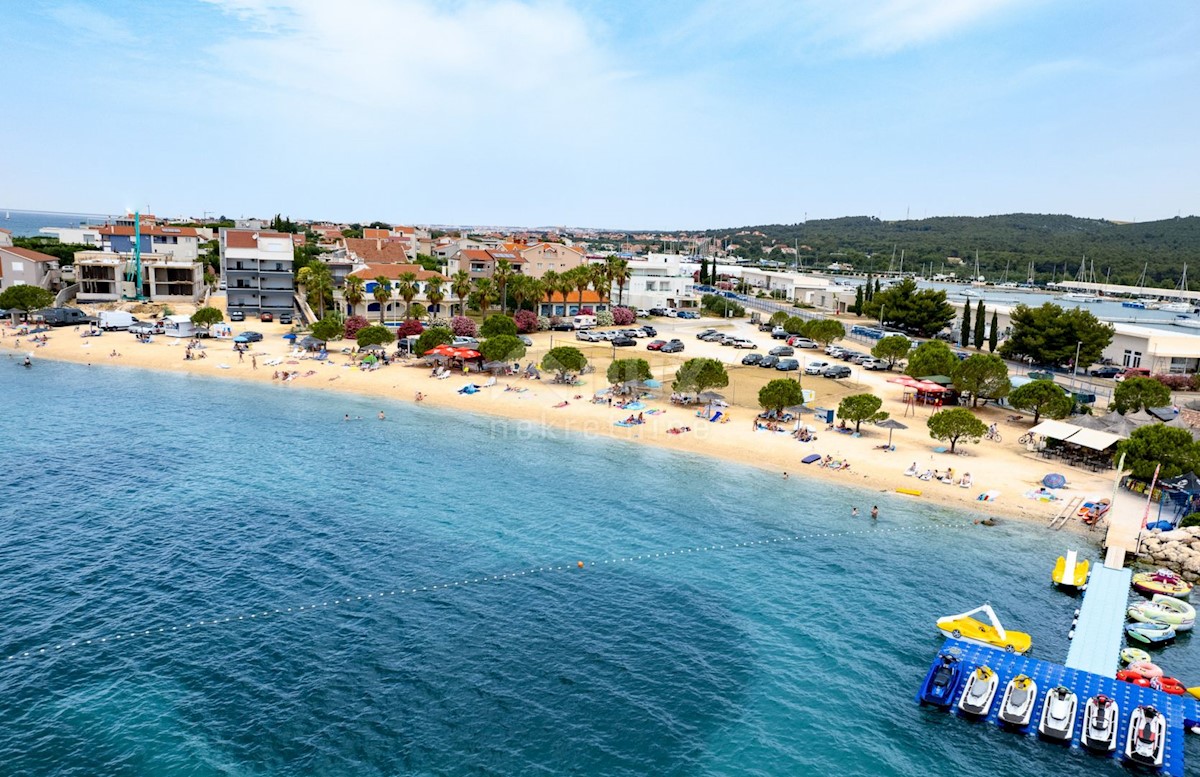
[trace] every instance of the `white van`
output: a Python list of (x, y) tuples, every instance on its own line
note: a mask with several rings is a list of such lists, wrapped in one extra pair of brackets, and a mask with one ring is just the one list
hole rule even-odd
[(595, 327), (597, 323), (597, 318), (593, 315), (578, 315), (573, 318), (573, 326), (575, 330), (588, 329)]
[(135, 324), (139, 323), (139, 320), (130, 313), (125, 311), (100, 311), (98, 319), (98, 324), (100, 328), (107, 331), (122, 330), (126, 329)]

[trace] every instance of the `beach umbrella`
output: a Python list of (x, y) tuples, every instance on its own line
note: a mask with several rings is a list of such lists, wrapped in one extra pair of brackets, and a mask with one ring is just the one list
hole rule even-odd
[(290, 332), (283, 335), (282, 338), (286, 340), (293, 341), (297, 340), (297, 334)]
[(659, 388), (663, 385), (661, 381), (654, 379), (649, 379), (645, 381), (645, 386), (652, 388)]
[(1048, 488), (1056, 489), (1061, 488), (1066, 485), (1066, 479), (1063, 475), (1056, 473), (1052, 473), (1045, 476), (1042, 480), (1043, 485)]
[(809, 415), (814, 414), (814, 410), (804, 405), (794, 405), (785, 408), (785, 412), (793, 413), (799, 415)]
[(373, 364), (378, 361), (378, 357), (373, 354), (370, 354), (362, 359), (363, 363)]
[(698, 397), (701, 401), (710, 403), (716, 401), (725, 399), (724, 395), (710, 391), (701, 392)]
[(453, 356), (455, 350), (448, 345), (444, 344), (440, 344), (426, 351), (424, 355)]
[(454, 349), (453, 355), (459, 358), (470, 359), (479, 358), (481, 354), (478, 351), (466, 348), (460, 348), (458, 349)]
[(889, 431), (888, 446), (890, 447), (892, 443), (892, 437), (895, 429), (908, 429), (907, 425), (889, 418), (874, 424), (878, 427), (883, 428), (887, 428)]

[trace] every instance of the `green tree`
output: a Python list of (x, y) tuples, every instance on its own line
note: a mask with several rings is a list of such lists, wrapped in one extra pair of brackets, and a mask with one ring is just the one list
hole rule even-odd
[(930, 340), (920, 344), (909, 358), (905, 373), (913, 377), (921, 377), (938, 375), (951, 376), (954, 369), (959, 363), (958, 358), (945, 342), (937, 340)]
[(297, 273), (296, 279), (298, 283), (304, 287), (308, 304), (316, 306), (318, 315), (324, 318), (327, 304), (332, 302), (333, 281), (331, 272), (325, 262), (314, 262)]
[(952, 408), (940, 411), (930, 416), (926, 422), (930, 435), (933, 439), (950, 442), (950, 452), (954, 453), (959, 439), (976, 443), (986, 434), (988, 427), (968, 410), (964, 408)]
[(455, 272), (451, 279), (451, 290), (455, 296), (459, 299), (459, 315), (466, 315), (466, 298), (470, 294), (472, 287), (472, 282), (469, 272), (465, 270), (460, 270)]
[(1041, 365), (1063, 365), (1073, 360), (1078, 346), (1080, 367), (1085, 367), (1096, 362), (1112, 341), (1114, 330), (1113, 325), (1100, 322), (1091, 312), (1076, 308), (1065, 309), (1052, 303), (1046, 303), (1037, 308), (1019, 304), (1011, 314), (1011, 334), (999, 348), (999, 353), (1007, 359), (1032, 359), (1033, 363)]
[(985, 338), (985, 329), (986, 325), (985, 316), (985, 306), (982, 299), (978, 301), (976, 310), (974, 328), (973, 344), (976, 349), (981, 349)]
[(773, 379), (759, 390), (758, 398), (760, 405), (766, 410), (782, 413), (784, 408), (803, 404), (803, 393), (799, 382), (788, 379)]
[(910, 348), (910, 341), (902, 335), (892, 335), (879, 339), (870, 351), (875, 358), (888, 361), (888, 370), (892, 369), (897, 361), (908, 355)]
[(492, 316), (484, 320), (479, 330), (481, 336), (487, 338), (503, 335), (517, 336), (517, 328), (515, 323), (512, 318), (502, 314)]
[(771, 315), (768, 322), (774, 327), (782, 327), (789, 318), (789, 314), (784, 311), (777, 311)]
[(359, 347), (364, 347), (370, 345), (385, 345), (389, 344), (395, 340), (395, 336), (387, 327), (379, 325), (374, 325), (361, 328), (356, 335), (356, 341)]
[(1010, 393), (1011, 385), (1006, 362), (998, 356), (980, 353), (972, 355), (956, 364), (951, 373), (954, 386), (959, 392), (972, 394), (972, 407), (976, 407), (980, 398), (994, 400), (1002, 399)]
[(856, 315), (861, 315), (864, 303), (864, 296), (863, 287), (860, 285), (855, 288), (855, 300), (850, 311)]
[(0, 308), (27, 311), (36, 310), (54, 305), (55, 295), (47, 290), (39, 287), (26, 284), (19, 284), (5, 289), (0, 295)]
[(513, 334), (499, 334), (487, 338), (480, 347), (480, 353), (489, 361), (499, 361), (503, 362), (520, 360), (526, 354), (526, 348), (523, 342)]
[(1117, 443), (1117, 455), (1125, 454), (1125, 465), (1137, 479), (1148, 481), (1152, 478), (1156, 467), (1161, 464), (1160, 478), (1167, 479), (1200, 469), (1200, 448), (1186, 429), (1179, 429), (1155, 423), (1133, 430), (1128, 439)]
[(1116, 386), (1113, 397), (1114, 401), (1113, 408), (1118, 413), (1125, 414), (1147, 408), (1163, 407), (1171, 404), (1171, 392), (1166, 386), (1150, 378), (1136, 377), (1126, 379)]
[(998, 342), (998, 315), (996, 311), (993, 311), (990, 326), (988, 341), (989, 352), (995, 353)]
[(419, 337), (414, 348), (416, 355), (423, 355), (428, 351), (439, 345), (452, 343), (454, 338), (453, 332), (448, 327), (429, 327)]
[(502, 313), (507, 314), (507, 294), (508, 286), (514, 275), (512, 264), (509, 260), (501, 258), (496, 260), (492, 278), (498, 290), (498, 296), (502, 306)]
[[(548, 270), (540, 277), (545, 290), (545, 299), (551, 304), (551, 312), (553, 315), (554, 295), (558, 292), (560, 276), (557, 271), (553, 270)], [(534, 309), (540, 312), (540, 304)], [(565, 303), (564, 308), (563, 315), (566, 315)], [(538, 300), (539, 303), (543, 300)]]
[(789, 335), (796, 335), (801, 334), (807, 321), (801, 317), (795, 316), (789, 316), (784, 322), (782, 326)]
[(710, 389), (728, 386), (729, 379), (724, 365), (719, 360), (708, 358), (693, 358), (684, 363), (677, 371), (672, 387), (679, 392), (699, 394)]
[(347, 275), (342, 291), (343, 298), (350, 308), (347, 312), (348, 315), (355, 315), (357, 306), (362, 303), (365, 298), (365, 281), (361, 278), (354, 275)]
[(311, 329), (312, 335), (318, 339), (326, 342), (341, 338), (343, 333), (344, 321), (342, 317), (334, 312), (314, 323)]
[(969, 300), (965, 302), (961, 319), (961, 328), (959, 340), (960, 347), (968, 347), (972, 331), (971, 308), (971, 302)]
[(855, 423), (855, 433), (859, 432), (861, 423), (865, 421), (875, 423), (888, 419), (889, 413), (881, 411), (882, 399), (872, 394), (865, 393), (848, 396), (842, 399), (837, 410), (838, 417)]
[(623, 259), (619, 259), (612, 264), (611, 274), (613, 281), (618, 287), (619, 292), (618, 299), (618, 304), (623, 304), (623, 292), (626, 285), (631, 278), (632, 274), (627, 260)]
[(1034, 412), (1034, 423), (1037, 424), (1043, 415), (1056, 419), (1068, 416), (1073, 408), (1073, 400), (1056, 384), (1050, 380), (1035, 380), (1012, 390), (1008, 398), (1008, 404), (1017, 409)]
[(558, 378), (563, 381), (567, 380), (569, 374), (581, 372), (587, 366), (587, 359), (579, 349), (569, 346), (558, 346), (547, 352), (541, 362), (542, 369), (557, 371)]
[(432, 277), (426, 281), (426, 297), (431, 307), (440, 313), (440, 305), (444, 300), (446, 296), (443, 287), (446, 281), (441, 275)]
[(804, 335), (825, 348), (833, 342), (846, 337), (846, 330), (840, 322), (833, 319), (815, 319), (808, 322), (801, 330)]
[(864, 311), (867, 316), (891, 323), (913, 333), (924, 336), (930, 336), (944, 329), (955, 317), (955, 310), (946, 300), (946, 292), (929, 289), (919, 290), (913, 278), (906, 278), (899, 283), (887, 289), (878, 291), (864, 304)]
[(413, 318), (412, 314), (413, 300), (417, 295), (419, 291), (419, 285), (417, 277), (415, 273), (410, 271), (402, 273), (398, 276), (396, 287), (396, 294), (405, 301), (405, 318)]
[(650, 365), (645, 359), (635, 358), (614, 360), (609, 366), (606, 372), (606, 378), (610, 384), (615, 385), (629, 381), (648, 381), (652, 376)]
[(374, 279), (376, 285), (372, 293), (373, 297), (379, 304), (379, 320), (382, 325), (384, 319), (384, 313), (388, 303), (393, 297), (393, 289), (390, 280), (384, 276), (379, 276)]
[(223, 314), (219, 309), (212, 307), (201, 307), (192, 315), (190, 319), (192, 323), (198, 326), (209, 327), (219, 322), (223, 321)]
[(475, 281), (475, 287), (474, 294), (482, 315), (486, 318), (492, 305), (496, 301), (497, 293), (494, 283), (490, 278), (480, 278)]

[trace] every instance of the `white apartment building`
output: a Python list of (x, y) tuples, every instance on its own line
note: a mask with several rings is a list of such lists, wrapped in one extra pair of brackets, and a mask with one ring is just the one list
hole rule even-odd
[(683, 256), (668, 254), (650, 254), (644, 257), (627, 260), (631, 276), (626, 282), (623, 296), (615, 283), (611, 290), (611, 298), (615, 304), (620, 296), (626, 306), (636, 308), (694, 308), (699, 306), (699, 295), (691, 291), (694, 282), (694, 275), (699, 269), (699, 265), (683, 262)]

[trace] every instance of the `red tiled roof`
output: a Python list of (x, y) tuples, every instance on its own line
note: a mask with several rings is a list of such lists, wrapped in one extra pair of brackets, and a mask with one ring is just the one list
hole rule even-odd
[(290, 242), (292, 238), (291, 234), (262, 230), (231, 230), (224, 231), (226, 246), (234, 248), (247, 248), (254, 249), (258, 248), (257, 239), (266, 237), (287, 238)]
[[(145, 235), (191, 237), (196, 237), (198, 233), (194, 227), (178, 227), (149, 225), (141, 227), (141, 233)], [(99, 227), (97, 231), (102, 235), (110, 235), (131, 236), (135, 235), (135, 227), (129, 226), (106, 225)]]
[(461, 251), (461, 258), (470, 261), (491, 262), (493, 259), (490, 253), (484, 250), (476, 249), (465, 249)]
[(507, 260), (511, 264), (522, 264), (527, 261), (523, 257), (516, 253), (505, 251), (493, 251), (488, 252), (492, 259), (496, 260), (503, 259)]
[(12, 234), (12, 231), (8, 229), (2, 228), (0, 228), (0, 232), (3, 232), (8, 234)]
[(13, 255), (30, 261), (41, 262), (57, 262), (59, 258), (29, 249), (17, 247), (0, 247), (0, 253), (8, 253)]
[(345, 242), (348, 251), (354, 254), (365, 263), (405, 263), (411, 261), (407, 253), (405, 244), (397, 242), (390, 242), (378, 239), (362, 238), (346, 238)]
[(391, 236), (390, 230), (378, 228), (363, 228), (363, 238), (365, 239), (386, 238)]
[(381, 276), (393, 280), (398, 280), (401, 275), (408, 272), (414, 273), (419, 281), (426, 281), (436, 277), (443, 277), (439, 273), (425, 270), (421, 265), (415, 264), (379, 263), (369, 265), (365, 268), (351, 273), (351, 275), (369, 281)]

